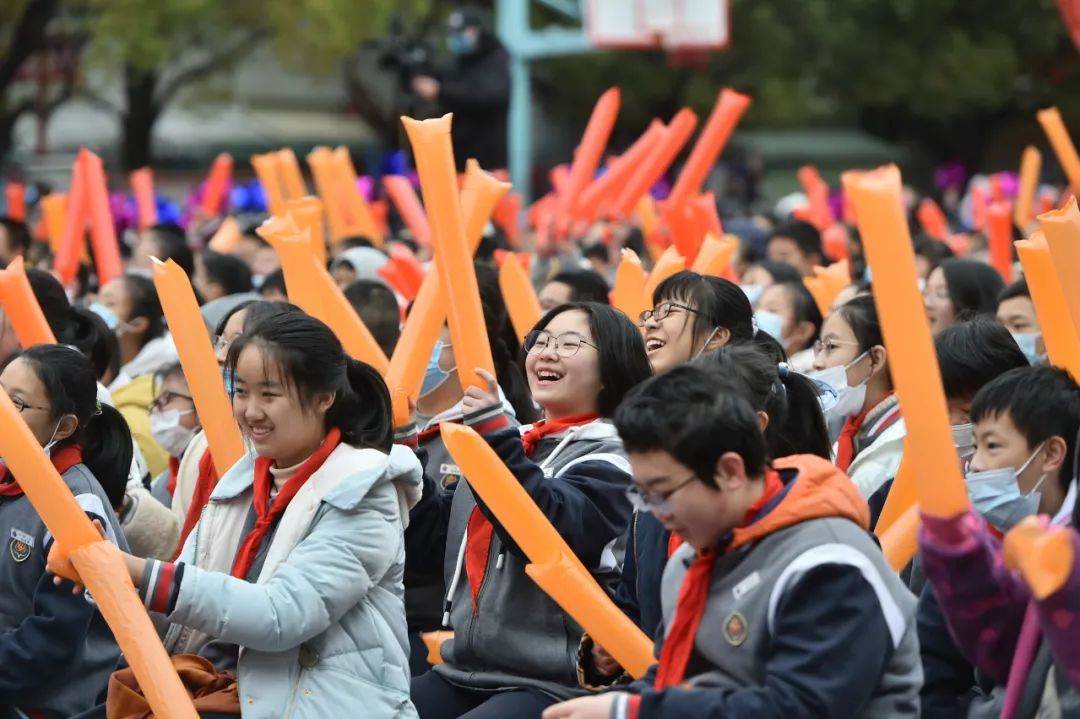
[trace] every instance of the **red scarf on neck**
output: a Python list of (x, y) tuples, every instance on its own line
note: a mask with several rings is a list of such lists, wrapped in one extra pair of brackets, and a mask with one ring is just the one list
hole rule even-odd
[[(470, 587), (474, 615), (478, 615), (478, 595), (486, 574), (493, 529), (491, 522), (485, 517), (478, 507), (474, 507), (468, 521), (465, 563), (465, 569)], [(584, 425), (599, 419), (599, 414), (583, 414), (551, 420), (543, 420), (535, 424), (522, 435), (522, 443), (526, 456), (531, 458), (539, 444), (545, 437), (559, 433), (572, 427)]]
[(253, 505), (256, 513), (256, 523), (242, 543), (231, 571), (232, 576), (243, 579), (248, 575), (264, 540), (275, 522), (286, 510), (292, 499), (308, 480), (323, 464), (327, 458), (340, 443), (341, 431), (335, 427), (330, 430), (318, 450), (300, 466), (296, 472), (285, 484), (271, 502), (270, 497), (273, 482), (270, 471), (272, 459), (260, 456), (255, 460)]
[[(681, 586), (672, 627), (662, 648), (654, 687), (658, 690), (679, 684), (683, 681), (694, 646), (695, 638), (703, 616), (711, 583), (711, 575), (717, 553), (713, 548), (699, 553), (686, 575)], [(746, 526), (755, 520), (768, 503), (784, 490), (784, 486), (777, 472), (771, 470), (766, 473), (764, 492), (749, 508), (740, 526)]]
[(837, 441), (837, 454), (835, 463), (840, 470), (846, 473), (854, 459), (854, 440), (869, 413), (890, 397), (894, 393), (890, 391), (880, 402), (865, 410), (857, 416), (848, 418), (842, 428), (841, 433)]
[[(72, 467), (82, 463), (82, 451), (80, 445), (69, 445), (54, 452), (50, 455), (50, 459), (57, 472), (62, 475)], [(15, 478), (11, 476), (6, 465), (0, 465), (0, 497), (19, 497), (23, 495), (23, 491)]]

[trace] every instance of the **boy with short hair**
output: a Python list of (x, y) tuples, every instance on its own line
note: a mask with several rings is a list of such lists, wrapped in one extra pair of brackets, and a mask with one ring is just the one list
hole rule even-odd
[(1047, 358), (1046, 349), (1039, 321), (1026, 279), (1020, 279), (1006, 287), (999, 295), (996, 318), (1011, 334), (1017, 344), (1032, 365), (1045, 363)]
[[(1000, 561), (1001, 544), (991, 531), (1006, 532), (1020, 520), (1035, 513), (1049, 515), (1053, 524), (1069, 523), (1078, 491), (1073, 477), (1077, 435), (1080, 430), (1080, 387), (1066, 371), (1051, 366), (1012, 370), (986, 385), (977, 395), (971, 407), (971, 418), (975, 425), (975, 451), (966, 481), (973, 508), (953, 517), (923, 516), (919, 539), (924, 572), (935, 591), (953, 637), (966, 658), (996, 685), (980, 710), (996, 716), (1003, 703), (1003, 687), (1011, 672), (1028, 603), (1028, 593)], [(1050, 666), (1045, 662), (1020, 669), (1020, 676), (1026, 675), (1025, 695), (1039, 707)]]
[(770, 465), (756, 413), (727, 380), (694, 366), (680, 366), (643, 384), (622, 403), (614, 419), (633, 467), (637, 503), (648, 508), (682, 541), (665, 568), (662, 586), (663, 621), (657, 640), (658, 664), (629, 691), (576, 699), (547, 709), (544, 719), (638, 719), (674, 717), (791, 717), (797, 716), (918, 717), (918, 689), (921, 679), (914, 619), (915, 600), (890, 569), (868, 533), (869, 508), (850, 481), (828, 461), (812, 456), (789, 457)]

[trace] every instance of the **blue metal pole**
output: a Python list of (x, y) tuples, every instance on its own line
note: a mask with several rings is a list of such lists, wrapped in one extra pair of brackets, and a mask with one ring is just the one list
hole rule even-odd
[(530, 60), (520, 55), (511, 55), (511, 77), (512, 85), (509, 115), (508, 142), (508, 154), (511, 182), (527, 203), (532, 201), (531, 175), (532, 157), (531, 116), (532, 112), (531, 91), (531, 73)]

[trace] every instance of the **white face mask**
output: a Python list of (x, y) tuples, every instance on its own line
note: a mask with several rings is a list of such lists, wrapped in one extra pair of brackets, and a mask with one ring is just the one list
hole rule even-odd
[(862, 410), (866, 397), (867, 384), (869, 378), (855, 387), (848, 385), (847, 370), (870, 354), (867, 350), (846, 365), (839, 365), (806, 375), (819, 387), (819, 400), (827, 421), (845, 419), (856, 415)]
[(966, 475), (966, 482), (968, 493), (977, 512), (999, 531), (1006, 532), (1026, 517), (1037, 514), (1041, 497), (1039, 488), (1048, 475), (1043, 474), (1028, 494), (1022, 494), (1018, 482), (1018, 477), (1022, 475), (1043, 448), (1044, 444), (1038, 447), (1035, 451), (1018, 470), (1010, 467), (979, 472), (971, 472)]
[(181, 416), (192, 414), (194, 410), (181, 411), (173, 409), (150, 413), (150, 428), (155, 441), (173, 457), (181, 456), (195, 434), (195, 430), (180, 425)]
[(951, 426), (954, 444), (960, 459), (965, 465), (975, 453), (974, 424), (970, 422)]

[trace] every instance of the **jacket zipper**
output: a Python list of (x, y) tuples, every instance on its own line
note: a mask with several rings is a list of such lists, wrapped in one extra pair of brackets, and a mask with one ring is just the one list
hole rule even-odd
[(307, 667), (301, 666), (299, 674), (292, 693), (285, 717), (285, 719), (291, 719), (294, 715), (297, 700), (303, 680), (307, 670)]
[[(200, 512), (199, 519), (195, 527), (195, 534), (193, 550), (194, 559), (196, 566), (198, 566), (199, 556), (199, 541), (201, 534), (203, 522), (209, 502), (209, 499)], [(186, 643), (191, 635), (192, 631), (189, 627), (183, 626), (179, 632), (173, 645), (169, 647), (171, 655), (173, 649), (186, 649)]]
[(638, 604), (639, 621), (641, 612), (640, 591), (640, 569), (637, 550), (638, 542), (637, 530), (639, 513), (635, 511), (632, 515), (632, 523), (629, 548), (635, 561), (635, 600)]

